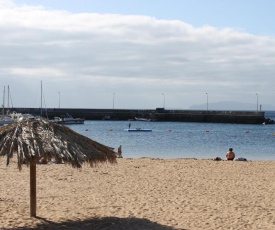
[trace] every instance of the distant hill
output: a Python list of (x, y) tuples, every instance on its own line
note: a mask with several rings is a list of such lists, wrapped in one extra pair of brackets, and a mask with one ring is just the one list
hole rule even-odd
[[(230, 101), (222, 101), (224, 102), (209, 103), (208, 105), (208, 109), (211, 110), (243, 110), (256, 111), (257, 107), (256, 104), (245, 103)], [(195, 105), (190, 106), (189, 109), (192, 110), (206, 110), (207, 107), (206, 102), (205, 104)], [(271, 110), (275, 110), (275, 106), (264, 104), (261, 105), (261, 109), (259, 103), (259, 110), (264, 111)]]

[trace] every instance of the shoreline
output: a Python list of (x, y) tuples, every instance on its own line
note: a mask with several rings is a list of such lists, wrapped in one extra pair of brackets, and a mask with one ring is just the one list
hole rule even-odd
[(191, 160), (204, 161), (208, 161), (225, 162), (244, 162), (242, 163), (249, 162), (274, 162), (275, 164), (275, 159), (264, 159), (258, 160), (250, 159), (252, 160), (245, 158), (248, 160), (244, 161), (240, 161), (235, 159), (233, 161), (229, 161), (225, 159), (227, 158), (221, 158), (221, 160), (213, 160), (217, 157), (209, 158), (204, 158), (188, 157), (172, 158), (168, 158), (150, 157), (123, 157), (119, 159), (126, 159), (135, 160), (144, 159), (159, 160), (163, 160), (167, 161), (174, 160)]
[(275, 171), (275, 161), (249, 161), (245, 162), (229, 161), (215, 161), (207, 159), (181, 158), (176, 159), (144, 158), (119, 158), (116, 165), (104, 164), (92, 169), (85, 164), (81, 170), (62, 164), (37, 165), (37, 214), (39, 218), (29, 218), (29, 169), (25, 166), (20, 173), (15, 162), (6, 167), (4, 158), (0, 158), (0, 194), (0, 229), (32, 228), (37, 229), (46, 228), (65, 229), (135, 229), (271, 229), (275, 227), (274, 211), (275, 207), (275, 183), (274, 179)]
[[(195, 160), (202, 161), (207, 160), (214, 161), (214, 158), (216, 157), (210, 158), (205, 158), (187, 157), (171, 158), (167, 158), (149, 157), (123, 157), (123, 159), (129, 159), (136, 160), (141, 159), (164, 160)], [(254, 160), (246, 159), (248, 160), (244, 162), (275, 162), (275, 159), (268, 159)], [(234, 159), (233, 162), (242, 162), (235, 159), (239, 158), (238, 157)], [(229, 161), (225, 159), (225, 156), (224, 159), (222, 157), (220, 161)]]

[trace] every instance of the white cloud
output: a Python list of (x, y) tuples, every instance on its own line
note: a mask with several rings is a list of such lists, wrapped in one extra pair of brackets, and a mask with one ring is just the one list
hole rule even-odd
[(11, 7), (15, 6), (15, 5), (12, 0), (0, 0), (0, 7)]
[[(55, 68), (52, 68), (42, 67), (40, 68), (14, 68), (6, 69), (6, 73), (12, 75), (14, 75), (19, 77), (30, 78), (36, 78), (37, 80), (37, 76), (46, 76), (49, 78), (55, 78), (64, 76), (65, 74), (59, 70)], [(4, 67), (3, 70), (5, 70)]]
[[(192, 104), (203, 104), (206, 91), (213, 102), (222, 100), (252, 103), (256, 91), (261, 97), (262, 103), (273, 104), (275, 84), (275, 38), (256, 36), (229, 28), (218, 29), (207, 25), (198, 29), (181, 21), (158, 20), (154, 18), (145, 16), (118, 15), (89, 13), (76, 14), (65, 11), (48, 10), (40, 6), (16, 6), (10, 1), (0, 1), (0, 78), (3, 85), (10, 85), (15, 88), (17, 98), (13, 97), (17, 105), (35, 107), (32, 93), (38, 88), (41, 80), (45, 83), (45, 90), (50, 92), (47, 98), (49, 107), (56, 106), (56, 92), (63, 92), (67, 99), (62, 101), (64, 107), (110, 108), (112, 99), (108, 99), (114, 91), (118, 95), (117, 104), (120, 108), (150, 108), (159, 107), (163, 101), (160, 93), (164, 92), (167, 98), (167, 107), (189, 108)], [(26, 87), (18, 87), (22, 81)], [(96, 96), (97, 100), (90, 100)]]

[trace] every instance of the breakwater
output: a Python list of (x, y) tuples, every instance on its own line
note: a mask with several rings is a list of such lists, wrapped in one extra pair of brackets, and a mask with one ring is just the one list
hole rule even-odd
[(133, 120), (136, 118), (150, 119), (152, 121), (165, 121), (188, 122), (223, 123), (250, 124), (260, 124), (264, 123), (269, 124), (274, 124), (274, 120), (266, 119), (265, 116), (265, 112), (261, 111), (257, 112), (249, 111), (216, 111), (194, 110), (167, 110), (162, 108), (158, 108), (150, 110), (122, 109), (87, 109), (65, 108), (49, 108), (45, 109), (35, 108), (12, 108), (11, 111), (23, 113), (29, 113), (38, 116), (42, 114), (42, 116), (51, 119), (69, 114), (76, 118), (77, 117), (85, 118), (87, 120)]

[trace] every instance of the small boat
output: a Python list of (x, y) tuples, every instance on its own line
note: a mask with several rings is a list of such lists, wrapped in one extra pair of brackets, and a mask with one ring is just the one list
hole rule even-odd
[(29, 120), (35, 119), (35, 116), (34, 116), (30, 114), (25, 114), (14, 112), (13, 112), (9, 114), (12, 119), (16, 122), (16, 121)]
[(147, 129), (137, 128), (135, 129), (124, 129), (125, 131), (132, 132), (152, 132), (152, 129)]
[(56, 117), (55, 116), (53, 120), (50, 121), (58, 124), (70, 125), (71, 124), (84, 124), (85, 119), (83, 118), (73, 118), (71, 115), (67, 114), (66, 116)]
[(26, 120), (35, 119), (33, 118), (35, 117), (30, 114), (25, 114), (14, 112), (13, 113), (9, 113), (5, 115), (0, 115), (0, 126), (5, 125), (11, 124), (12, 123), (21, 121)]
[(5, 87), (4, 85), (3, 98), (3, 104), (2, 111), (2, 115), (0, 115), (0, 126), (10, 124), (14, 122), (14, 120), (9, 114), (5, 114)]
[(147, 121), (145, 122), (151, 121), (151, 119), (143, 118), (139, 118), (135, 117), (135, 120), (138, 121)]
[(14, 122), (14, 118), (13, 120), (10, 116), (1, 116), (0, 119), (0, 126), (10, 124)]
[(2, 115), (0, 115), (0, 126), (5, 125), (12, 124), (12, 123), (21, 121), (25, 120), (29, 120), (34, 118), (35, 117), (30, 114), (25, 114), (14, 112), (16, 111), (10, 112), (9, 109), (9, 100), (10, 96), (9, 89), (9, 85), (8, 88), (8, 107), (5, 115), (5, 85), (4, 87), (3, 98), (3, 102)]

